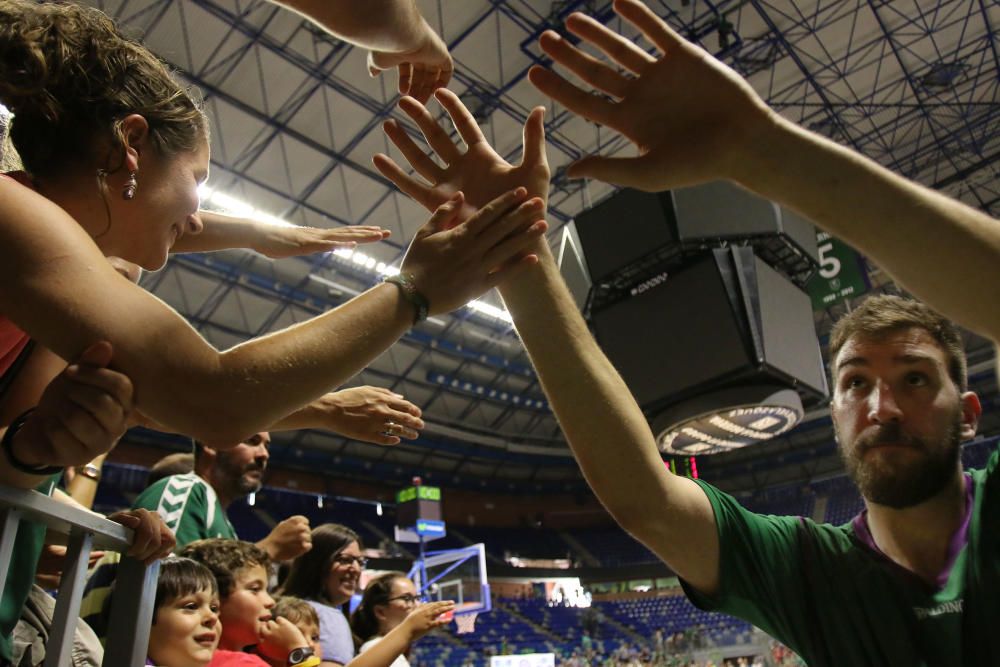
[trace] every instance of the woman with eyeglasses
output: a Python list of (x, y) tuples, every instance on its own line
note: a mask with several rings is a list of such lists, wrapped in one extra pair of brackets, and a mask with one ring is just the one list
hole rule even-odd
[(322, 667), (340, 667), (349, 663), (355, 654), (355, 647), (345, 607), (357, 590), (360, 576), (368, 560), (362, 556), (362, 545), (358, 534), (344, 525), (329, 523), (319, 525), (312, 530), (312, 548), (293, 561), (287, 578), (280, 593), (305, 599), (316, 609), (320, 622), (320, 642), (323, 654)]
[[(381, 640), (392, 630), (405, 621), (407, 617), (421, 602), (413, 582), (403, 572), (388, 572), (370, 580), (364, 590), (361, 603), (351, 616), (351, 625), (355, 638), (355, 642), (360, 645), (358, 652), (363, 653)], [(410, 667), (406, 656), (409, 648), (392, 663), (390, 667)]]

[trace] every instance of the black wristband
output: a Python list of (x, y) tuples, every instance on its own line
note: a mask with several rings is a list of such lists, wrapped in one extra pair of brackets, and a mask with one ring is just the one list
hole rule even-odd
[(63, 466), (32, 466), (18, 459), (13, 450), (13, 441), (14, 437), (35, 410), (31, 408), (23, 413), (9, 425), (0, 442), (0, 446), (9, 464), (15, 469), (23, 473), (34, 475), (50, 475), (62, 472)]
[(427, 319), (429, 310), (429, 302), (425, 296), (418, 290), (412, 279), (408, 274), (401, 273), (396, 275), (387, 276), (383, 278), (383, 282), (392, 283), (398, 287), (404, 299), (413, 305), (416, 311), (413, 323), (415, 325)]

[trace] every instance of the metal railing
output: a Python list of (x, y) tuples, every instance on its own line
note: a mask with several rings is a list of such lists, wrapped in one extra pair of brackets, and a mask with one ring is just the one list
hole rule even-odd
[[(35, 491), (0, 486), (0, 598), (6, 584), (18, 526), (23, 520), (46, 525), (49, 537), (56, 535), (66, 538), (67, 552), (43, 667), (62, 667), (69, 665), (91, 549), (100, 549), (127, 553), (133, 538), (133, 530), (80, 508), (70, 506)], [(145, 664), (150, 628), (152, 622), (159, 562), (147, 566), (135, 559), (123, 556), (117, 572), (114, 595), (111, 600), (108, 639), (102, 665), (106, 667), (138, 667)]]

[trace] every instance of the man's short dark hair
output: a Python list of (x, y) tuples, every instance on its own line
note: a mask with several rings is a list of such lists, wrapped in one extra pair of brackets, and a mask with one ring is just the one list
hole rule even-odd
[(252, 543), (239, 540), (220, 538), (198, 540), (187, 544), (181, 551), (179, 555), (196, 561), (206, 566), (213, 574), (217, 582), (220, 597), (225, 600), (233, 591), (235, 578), (240, 571), (259, 565), (269, 572), (271, 560), (267, 553)]
[(945, 352), (949, 375), (960, 391), (966, 391), (968, 386), (967, 363), (961, 333), (956, 325), (921, 302), (893, 295), (878, 295), (867, 299), (857, 308), (840, 319), (832, 329), (830, 337), (830, 355), (831, 373), (835, 373), (834, 366), (837, 356), (845, 343), (850, 339), (856, 337), (877, 339), (891, 333), (908, 328), (921, 328), (928, 332)]
[(146, 486), (148, 487), (161, 480), (170, 476), (189, 473), (194, 470), (194, 454), (182, 452), (168, 455), (157, 461), (150, 469), (148, 474)]

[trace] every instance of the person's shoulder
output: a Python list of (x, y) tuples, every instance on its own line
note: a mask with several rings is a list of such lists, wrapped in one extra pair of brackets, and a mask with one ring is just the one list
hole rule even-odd
[(193, 472), (166, 477), (153, 483), (141, 492), (133, 504), (133, 508), (157, 509), (161, 503), (166, 502), (173, 504), (185, 504), (192, 495), (203, 496), (205, 491), (206, 482)]
[(840, 548), (845, 549), (854, 547), (852, 537), (854, 533), (851, 521), (841, 525), (817, 522), (807, 517), (794, 517), (799, 523), (801, 529), (807, 534), (821, 541), (831, 545), (836, 545)]
[(148, 486), (140, 493), (140, 497), (154, 495), (160, 495), (169, 487), (172, 492), (185, 491), (205, 485), (205, 481), (196, 474), (192, 472), (168, 476), (154, 482)]
[(306, 599), (305, 601), (312, 606), (320, 617), (332, 618), (343, 617), (342, 611), (338, 608), (313, 599)]

